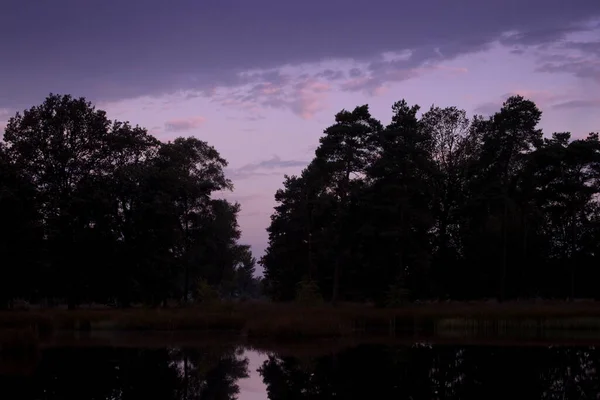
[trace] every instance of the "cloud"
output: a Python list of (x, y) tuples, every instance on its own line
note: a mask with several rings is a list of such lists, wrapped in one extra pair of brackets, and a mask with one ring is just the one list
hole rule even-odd
[(419, 76), (419, 71), (414, 69), (389, 68), (380, 71), (376, 73), (347, 80), (340, 85), (340, 88), (345, 91), (363, 91), (371, 95), (377, 95), (381, 94), (385, 91), (384, 84), (392, 82), (398, 82), (410, 79)]
[(331, 84), (312, 78), (302, 76), (292, 79), (291, 75), (283, 75), (279, 74), (273, 81), (265, 81), (230, 91), (226, 91), (218, 99), (221, 105), (238, 108), (252, 114), (249, 118), (257, 118), (267, 108), (287, 109), (304, 119), (310, 119), (317, 113), (326, 109), (328, 94), (332, 88)]
[(309, 79), (305, 81), (296, 84), (293, 98), (288, 103), (291, 110), (304, 119), (310, 119), (317, 113), (326, 109), (327, 107), (327, 93), (332, 89), (330, 84)]
[(297, 168), (304, 167), (308, 164), (308, 161), (298, 160), (282, 160), (278, 155), (274, 155), (269, 159), (263, 160), (255, 163), (251, 163), (235, 169), (229, 170), (227, 174), (231, 179), (236, 180), (246, 179), (255, 176), (263, 176), (282, 175), (281, 169)]
[(565, 26), (563, 27), (548, 27), (544, 29), (533, 29), (525, 31), (515, 32), (507, 32), (501, 36), (500, 43), (507, 45), (512, 45), (527, 46), (543, 44), (558, 41), (574, 31), (572, 26)]
[[(582, 79), (591, 80), (596, 82), (600, 82), (600, 41), (564, 41), (546, 47), (538, 52), (538, 72), (555, 73), (570, 74)], [(597, 30), (593, 33), (597, 36), (600, 32)]]
[(565, 57), (563, 62), (547, 63), (538, 68), (538, 72), (559, 73), (568, 73), (576, 76), (580, 78), (589, 79), (600, 82), (600, 60), (581, 59), (575, 60), (570, 60), (569, 58)]
[(358, 68), (351, 68), (349, 72), (350, 79), (351, 78), (356, 78), (364, 76), (364, 72), (360, 69)]
[(600, 56), (600, 41), (596, 41), (594, 42), (568, 42), (563, 45), (567, 48), (577, 49), (589, 54), (590, 53), (596, 54), (596, 55)]
[(61, 0), (41, 3), (32, 8), (22, 1), (8, 0), (0, 13), (0, 36), (14, 39), (0, 41), (0, 54), (11, 54), (11, 63), (0, 63), (0, 107), (26, 107), (38, 103), (50, 92), (83, 95), (93, 101), (111, 101), (148, 95), (156, 96), (184, 89), (210, 96), (221, 88), (237, 87), (250, 83), (243, 72), (254, 69), (267, 70), (284, 66), (335, 60), (373, 61), (386, 52), (401, 52), (407, 50), (427, 54), (436, 53), (441, 61), (478, 51), (488, 44), (501, 39), (506, 32), (515, 32), (512, 37), (503, 37), (513, 45), (536, 45), (555, 40), (580, 29), (585, 21), (600, 16), (599, 0), (578, 0), (575, 7), (565, 7), (564, 0), (511, 0), (497, 1), (463, 0), (452, 2), (445, 0), (426, 0), (408, 3), (390, 0), (357, 0), (350, 8), (344, 0), (290, 2), (275, 0), (230, 0), (226, 2), (181, 0), (176, 8), (158, 0), (104, 0), (100, 6), (92, 2)]
[(342, 79), (345, 77), (345, 72), (342, 70), (337, 70), (327, 69), (314, 75), (315, 78), (321, 78), (325, 79), (329, 81), (333, 81), (337, 80)]
[(177, 132), (188, 131), (199, 127), (206, 121), (206, 117), (199, 116), (197, 117), (193, 117), (185, 119), (175, 119), (165, 122), (165, 130), (171, 132)]
[(308, 165), (306, 161), (292, 160), (282, 160), (279, 156), (275, 155), (272, 158), (255, 163), (247, 164), (239, 169), (247, 170), (270, 169), (296, 167)]
[[(426, 73), (433, 72), (438, 72), (449, 73), (453, 75), (467, 73), (467, 69), (463, 67), (450, 67), (442, 65), (432, 64), (417, 66), (421, 64), (422, 59), (412, 57), (412, 55), (405, 59), (399, 60), (371, 62), (363, 71), (359, 68), (352, 68), (349, 74), (351, 78), (344, 81), (339, 87), (344, 91), (362, 91), (370, 95), (378, 96), (387, 92), (390, 83), (403, 81), (419, 77)], [(432, 58), (427, 60), (427, 62), (433, 62), (439, 56), (431, 54)]]
[(553, 105), (552, 108), (557, 109), (564, 109), (585, 108), (600, 108), (600, 99), (592, 99), (586, 100), (580, 99), (578, 100), (573, 100)]

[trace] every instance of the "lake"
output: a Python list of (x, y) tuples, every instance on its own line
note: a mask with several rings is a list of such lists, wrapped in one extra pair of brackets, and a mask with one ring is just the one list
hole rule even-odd
[(82, 400), (135, 399), (238, 399), (243, 400), (274, 399), (373, 399), (384, 398), (407, 399), (583, 399), (600, 398), (600, 350), (591, 345), (551, 345), (546, 343), (430, 344), (420, 342), (396, 344), (356, 344), (341, 348), (332, 344), (279, 346), (277, 351), (258, 350), (230, 343), (214, 343), (204, 346), (175, 347), (170, 345), (137, 346), (129, 340), (127, 345), (54, 344), (27, 356), (4, 356), (0, 360), (0, 399), (78, 399)]

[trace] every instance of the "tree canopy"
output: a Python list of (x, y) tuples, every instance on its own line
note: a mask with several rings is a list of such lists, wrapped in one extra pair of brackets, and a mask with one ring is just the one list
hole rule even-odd
[(454, 107), (441, 108), (433, 106), (424, 112), (402, 100), (393, 105), (391, 122), (385, 127), (372, 117), (366, 105), (338, 113), (334, 124), (326, 129), (312, 161), (299, 176), (287, 176), (281, 189), (275, 195), (277, 204), (269, 229), (269, 245), (260, 262), (264, 267), (265, 287), (273, 299), (294, 300), (299, 282), (311, 282), (325, 299), (383, 303), (405, 299), (456, 299), (544, 297), (595, 297), (598, 293), (593, 284), (599, 278), (600, 254), (600, 142), (597, 132), (582, 138), (572, 138), (570, 133), (555, 133), (546, 137), (538, 127), (542, 113), (532, 101), (515, 96), (508, 98), (499, 111), (490, 117), (475, 116), (469, 120), (464, 111)]
[(169, 299), (189, 300), (195, 292), (196, 285), (202, 278), (217, 288), (230, 291), (238, 276), (246, 276), (255, 266), (249, 247), (239, 243), (240, 230), (236, 220), (241, 206), (213, 196), (217, 192), (234, 188), (223, 172), (227, 164), (214, 147), (192, 136), (162, 143), (141, 127), (108, 119), (104, 111), (98, 110), (83, 98), (51, 94), (43, 103), (17, 114), (9, 120), (0, 147), (0, 251), (3, 275), (0, 291), (1, 300), (4, 304), (18, 297), (33, 301), (65, 301), (72, 307), (83, 302), (116, 302), (123, 305), (139, 302), (158, 304)]
[(0, 255), (3, 277), (0, 281), (0, 305), (6, 305), (18, 298), (40, 302), (67, 302), (71, 308), (83, 302), (111, 302), (125, 306), (136, 302), (157, 305), (173, 298), (182, 302), (215, 297), (257, 296), (263, 288), (273, 300), (286, 301), (305, 298), (392, 304), (413, 299), (460, 299), (546, 297), (562, 298), (597, 297), (594, 283), (600, 276), (600, 141), (598, 133), (574, 138), (567, 131), (545, 135), (538, 125), (543, 114), (533, 102), (520, 96), (509, 97), (495, 115), (467, 117), (466, 112), (455, 107), (422, 109), (403, 100), (393, 103), (390, 123), (386, 127), (372, 116), (367, 105), (337, 112), (333, 125), (325, 129), (313, 159), (298, 176), (285, 176), (282, 188), (275, 193), (276, 206), (268, 229), (269, 245), (259, 262), (265, 274), (262, 282), (254, 276), (257, 262), (248, 246), (240, 243), (241, 233), (237, 221), (241, 206), (214, 195), (234, 188), (225, 174), (227, 163), (215, 148), (194, 136), (161, 142), (139, 126), (112, 120), (85, 99), (52, 94), (42, 103), (10, 118), (0, 145)]

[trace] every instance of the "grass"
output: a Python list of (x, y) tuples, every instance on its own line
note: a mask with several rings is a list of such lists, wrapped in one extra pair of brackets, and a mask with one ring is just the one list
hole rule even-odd
[(404, 331), (412, 334), (416, 331), (428, 333), (438, 329), (463, 331), (464, 327), (477, 330), (495, 320), (522, 321), (515, 325), (539, 326), (545, 329), (577, 329), (600, 330), (600, 302), (550, 302), (538, 303), (532, 302), (494, 303), (479, 302), (467, 303), (436, 303), (410, 304), (398, 308), (384, 309), (358, 304), (323, 305), (309, 306), (291, 303), (283, 304), (260, 302), (210, 304), (180, 308), (82, 309), (69, 311), (56, 309), (7, 311), (0, 311), (0, 349), (17, 348), (27, 348), (31, 342), (54, 336), (58, 332), (124, 332), (128, 331), (205, 333), (209, 335), (228, 334), (250, 340), (316, 340), (338, 338), (351, 340), (367, 336), (396, 334)]

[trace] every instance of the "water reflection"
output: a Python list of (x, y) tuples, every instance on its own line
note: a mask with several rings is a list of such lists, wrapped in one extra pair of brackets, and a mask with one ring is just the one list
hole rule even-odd
[(124, 400), (137, 399), (193, 400), (198, 399), (236, 399), (239, 392), (238, 380), (248, 377), (248, 359), (240, 348), (218, 349), (141, 349), (107, 348), (64, 348), (44, 350), (32, 375), (6, 373), (0, 377), (0, 399), (20, 398), (25, 399), (120, 399)]
[(32, 358), (36, 364), (27, 368), (15, 361), (12, 373), (5, 359), (0, 374), (0, 399), (92, 399), (97, 400), (120, 399), (224, 399), (256, 400), (268, 398), (272, 400), (389, 398), (408, 399), (505, 399), (509, 398), (538, 399), (567, 399), (598, 398), (600, 387), (598, 372), (600, 351), (593, 347), (511, 347), (489, 346), (435, 346), (421, 345), (394, 347), (375, 345), (362, 345), (334, 354), (317, 356), (283, 356), (275, 354), (261, 354), (236, 347), (201, 349), (62, 348), (45, 350), (40, 357)]
[(305, 363), (296, 358), (271, 356), (259, 370), (267, 386), (270, 399), (377, 398), (420, 399), (507, 399), (512, 398), (535, 399), (565, 399), (598, 398), (599, 391), (598, 376), (598, 365), (600, 354), (595, 348), (576, 349), (572, 348), (533, 348), (422, 346), (398, 348), (389, 348), (378, 346), (361, 346), (332, 356), (324, 357)]

